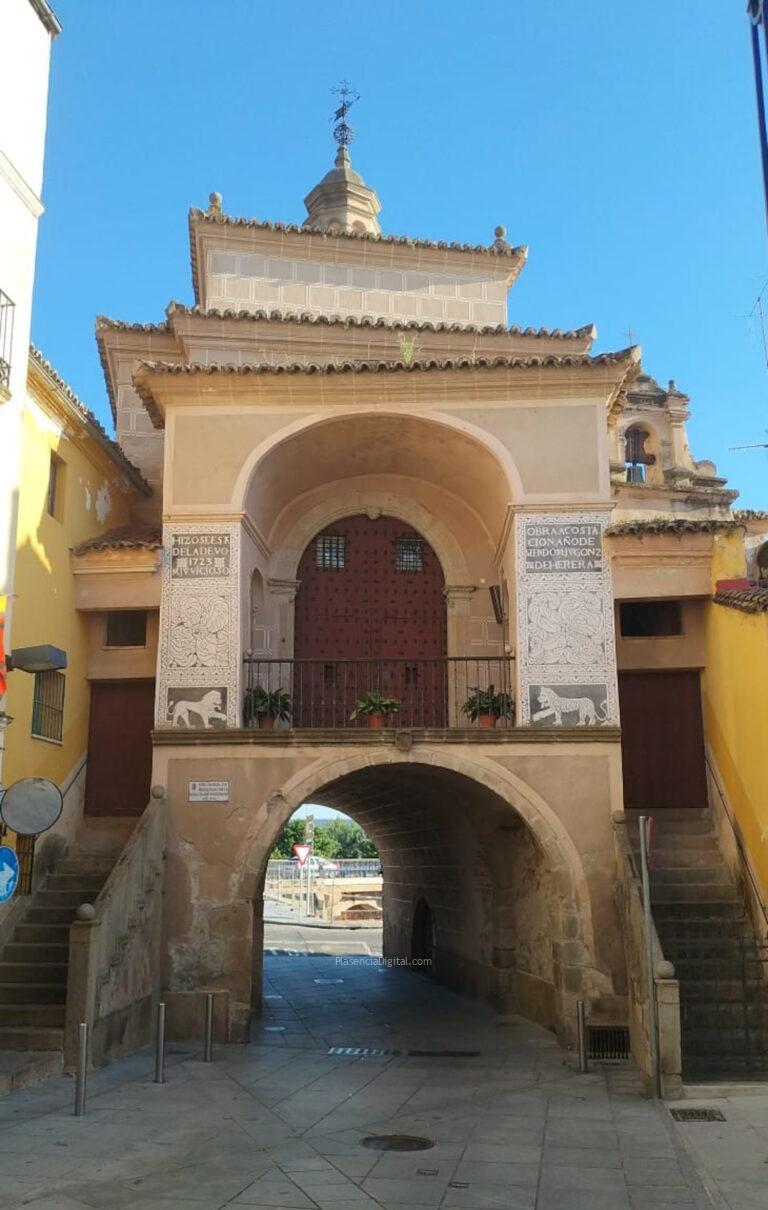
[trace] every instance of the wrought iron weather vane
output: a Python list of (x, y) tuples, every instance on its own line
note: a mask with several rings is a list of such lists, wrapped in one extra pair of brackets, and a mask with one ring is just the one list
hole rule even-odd
[(331, 92), (340, 99), (340, 103), (333, 116), (332, 120), (334, 124), (333, 136), (340, 148), (348, 148), (354, 136), (354, 131), (347, 121), (347, 116), (351, 107), (359, 98), (359, 93), (344, 79), (339, 86), (332, 88)]

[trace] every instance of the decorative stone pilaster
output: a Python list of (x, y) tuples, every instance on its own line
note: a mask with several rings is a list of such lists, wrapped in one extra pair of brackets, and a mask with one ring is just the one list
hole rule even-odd
[(241, 670), (240, 631), (240, 525), (236, 522), (214, 522), (209, 524), (171, 523), (164, 525), (162, 584), (156, 706), (156, 726), (161, 727), (220, 729), (239, 726)]
[(554, 726), (617, 724), (619, 720), (611, 576), (603, 553), (603, 534), (608, 518), (607, 511), (562, 512), (519, 513), (516, 519), (518, 718), (519, 725)]

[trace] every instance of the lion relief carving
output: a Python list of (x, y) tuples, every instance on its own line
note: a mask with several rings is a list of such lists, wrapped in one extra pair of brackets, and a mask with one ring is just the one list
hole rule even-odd
[[(541, 687), (538, 694), (538, 703), (541, 709), (531, 717), (534, 722), (553, 716), (553, 726), (563, 726), (563, 716), (577, 714), (576, 724), (580, 726), (597, 725), (606, 721), (608, 714), (608, 704), (606, 699), (598, 707), (590, 697), (563, 697), (550, 687)], [(564, 725), (575, 725), (569, 721)]]
[[(222, 690), (212, 689), (203, 694), (199, 700), (184, 699), (169, 703), (168, 712), (170, 716), (172, 725), (176, 727), (195, 727), (201, 725), (206, 728), (212, 728), (215, 721), (226, 724), (227, 716), (223, 709)], [(199, 722), (190, 721), (192, 715), (196, 716)]]

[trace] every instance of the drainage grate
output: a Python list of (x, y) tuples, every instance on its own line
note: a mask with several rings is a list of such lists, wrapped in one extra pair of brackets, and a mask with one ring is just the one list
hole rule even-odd
[(382, 1151), (398, 1151), (405, 1152), (426, 1150), (431, 1148), (435, 1145), (434, 1140), (419, 1136), (401, 1135), (385, 1135), (375, 1136), (367, 1136), (361, 1140), (363, 1146), (372, 1149)]
[(672, 1118), (679, 1122), (723, 1122), (727, 1120), (724, 1115), (720, 1110), (712, 1108), (674, 1108), (670, 1110)]
[(625, 1061), (630, 1059), (630, 1045), (629, 1028), (625, 1026), (609, 1026), (587, 1025), (587, 1031), (588, 1057), (596, 1061), (608, 1062), (613, 1061)]
[(477, 1051), (445, 1050), (424, 1050), (412, 1049), (407, 1052), (409, 1057), (450, 1058), (472, 1058), (479, 1057), (481, 1052)]
[(397, 1050), (357, 1047), (342, 1047), (336, 1046), (329, 1048), (327, 1055), (362, 1057), (385, 1057), (398, 1056), (401, 1052)]
[(325, 985), (334, 984), (340, 984), (344, 983), (344, 978), (316, 978), (313, 980), (314, 984), (321, 984)]

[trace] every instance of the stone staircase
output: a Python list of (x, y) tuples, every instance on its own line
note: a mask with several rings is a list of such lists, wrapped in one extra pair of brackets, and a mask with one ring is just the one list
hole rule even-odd
[[(742, 893), (720, 852), (710, 811), (668, 809), (654, 813), (651, 894), (653, 916), (664, 957), (673, 963), (680, 986), (683, 1065), (684, 1078), (768, 1076), (768, 948), (758, 944), (746, 914)], [(633, 842), (638, 850), (637, 825), (633, 825)]]
[[(9, 1088), (61, 1069), (66, 1005), (69, 950), (69, 929), (81, 904), (95, 901), (128, 837), (136, 820), (99, 820), (84, 823), (68, 855), (61, 859), (30, 898), (26, 910), (0, 954), (0, 1091), (3, 1091), (3, 1065), (12, 1073)], [(13, 1070), (9, 1057), (2, 1052), (24, 1052), (30, 1070), (24, 1080), (20, 1068)]]

